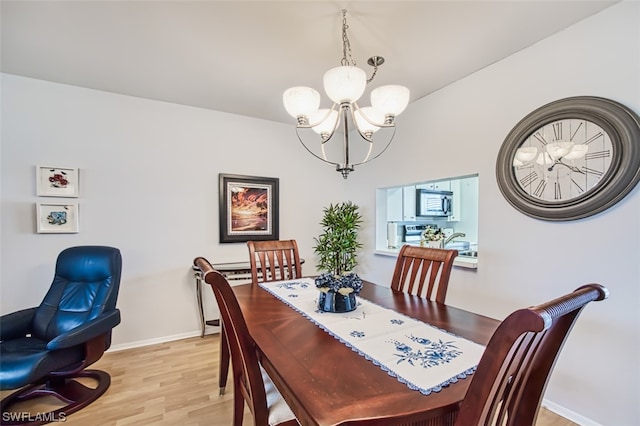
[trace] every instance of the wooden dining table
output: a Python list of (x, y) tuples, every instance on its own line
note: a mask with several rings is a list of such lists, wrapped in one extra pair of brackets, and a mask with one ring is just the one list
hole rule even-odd
[[(472, 377), (460, 380), (428, 395), (411, 389), (370, 361), (352, 350), (296, 311), (257, 285), (249, 284), (233, 287), (251, 333), (261, 357), (261, 362), (302, 425), (452, 425)], [(360, 296), (386, 308), (399, 312), (482, 345), (487, 344), (499, 321), (454, 307), (399, 292), (365, 281)]]

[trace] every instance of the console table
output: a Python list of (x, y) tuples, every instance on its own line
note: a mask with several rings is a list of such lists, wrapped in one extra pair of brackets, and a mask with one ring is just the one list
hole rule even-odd
[[(244, 261), (242, 262), (233, 262), (212, 264), (213, 268), (221, 273), (230, 281), (244, 281), (246, 282), (251, 280), (251, 266), (249, 261)], [(196, 283), (196, 292), (201, 324), (201, 337), (204, 337), (205, 329), (206, 325), (215, 326), (220, 326), (220, 319), (205, 320), (203, 300), (202, 289), (202, 274), (200, 269), (196, 265), (191, 265)], [(305, 260), (301, 258), (299, 263), (304, 264)]]

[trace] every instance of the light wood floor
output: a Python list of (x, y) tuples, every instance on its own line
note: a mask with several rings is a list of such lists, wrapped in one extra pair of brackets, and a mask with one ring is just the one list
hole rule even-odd
[[(91, 367), (107, 371), (112, 377), (111, 387), (101, 398), (82, 410), (69, 416), (65, 423), (71, 426), (172, 425), (230, 426), (232, 422), (232, 406), (233, 390), (228, 386), (225, 396), (219, 396), (217, 380), (219, 348), (219, 335), (215, 334), (201, 338), (197, 337), (145, 347), (107, 353)], [(543, 408), (535, 426), (571, 426), (575, 424)], [(16, 410), (34, 413), (52, 409), (55, 398), (43, 403), (26, 402)], [(243, 426), (253, 425), (250, 415), (247, 409)], [(9, 391), (2, 391), (2, 397), (8, 395)]]

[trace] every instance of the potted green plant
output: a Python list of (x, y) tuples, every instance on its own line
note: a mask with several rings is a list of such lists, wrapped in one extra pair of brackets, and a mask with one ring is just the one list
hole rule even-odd
[(323, 210), (323, 217), (320, 223), (323, 228), (323, 233), (315, 239), (316, 245), (314, 249), (319, 258), (317, 266), (319, 270), (328, 271), (321, 274), (315, 281), (316, 286), (320, 291), (320, 296), (318, 300), (318, 308), (324, 311), (335, 312), (346, 312), (356, 309), (355, 295), (362, 289), (362, 281), (353, 271), (357, 263), (357, 251), (363, 246), (358, 241), (358, 232), (362, 223), (362, 217), (356, 204), (349, 201), (336, 204), (331, 204)]

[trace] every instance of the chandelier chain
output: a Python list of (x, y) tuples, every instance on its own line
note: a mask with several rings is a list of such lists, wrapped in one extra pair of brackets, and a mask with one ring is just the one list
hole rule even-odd
[[(351, 65), (355, 66), (357, 65), (355, 60), (352, 56), (351, 51), (351, 47), (349, 39), (347, 34), (347, 30), (349, 27), (347, 23), (346, 14), (347, 16), (347, 10), (343, 8), (342, 12), (343, 16), (342, 27), (343, 56), (341, 60), (341, 65), (345, 66), (349, 65), (349, 60), (351, 61)], [(349, 59), (348, 61), (347, 56)]]

